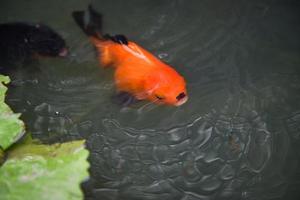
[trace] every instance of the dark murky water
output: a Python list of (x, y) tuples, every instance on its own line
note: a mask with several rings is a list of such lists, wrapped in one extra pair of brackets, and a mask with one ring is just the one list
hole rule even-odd
[(0, 22), (15, 21), (40, 21), (50, 25), (66, 38), (72, 54), (68, 59), (45, 59), (38, 63), (39, 71), (17, 70), (8, 97), (8, 101), (15, 111), (23, 113), (23, 118), (34, 136), (46, 142), (52, 142), (82, 138), (87, 138), (87, 146), (91, 153), (91, 180), (84, 187), (87, 199), (113, 200), (118, 199), (158, 200), (162, 199), (179, 200), (214, 200), (233, 199), (240, 200), (299, 199), (300, 177), (299, 168), (300, 150), (300, 2), (296, 0), (229, 0), (225, 1), (209, 0), (133, 0), (129, 1), (115, 0), (93, 0), (94, 7), (104, 14), (104, 25), (106, 32), (114, 34), (123, 33), (175, 67), (187, 79), (190, 98), (186, 104), (179, 108), (156, 106), (143, 102), (124, 108), (112, 103), (114, 88), (111, 70), (104, 70), (98, 67), (94, 51), (87, 39), (71, 19), (70, 14), (73, 10), (84, 9), (89, 3), (85, 1), (23, 1), (12, 0), (1, 3)]

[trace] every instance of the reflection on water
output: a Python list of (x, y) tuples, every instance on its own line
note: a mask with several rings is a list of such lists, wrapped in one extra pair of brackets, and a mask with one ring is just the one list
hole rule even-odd
[(15, 0), (1, 4), (0, 22), (27, 20), (32, 21), (41, 21), (50, 25), (66, 38), (72, 54), (66, 59), (45, 59), (33, 64), (40, 69), (36, 71), (24, 70), (15, 71), (8, 96), (8, 103), (18, 112), (22, 112), (28, 128), (34, 136), (46, 142), (52, 142), (83, 138), (87, 138), (87, 147), (90, 151), (91, 173), (91, 180), (83, 185), (87, 199), (134, 199), (151, 200), (170, 199), (174, 200), (225, 199), (297, 199), (300, 176), (299, 172), (300, 118), (300, 33), (299, 18), (300, 4), (295, 0), (262, 0), (244, 1), (232, 0), (224, 1), (172, 0), (158, 1), (148, 0), (116, 1), (106, 0), (93, 0), (93, 6), (104, 14), (104, 29), (111, 34), (123, 33), (175, 67), (187, 79), (190, 98), (187, 103), (177, 108), (153, 105), (146, 102), (141, 102), (129, 107), (122, 107), (112, 102), (115, 93), (112, 77), (112, 71), (99, 68), (92, 46), (72, 20), (70, 14), (73, 10), (84, 9), (88, 3), (84, 1), (34, 1), (26, 2)]

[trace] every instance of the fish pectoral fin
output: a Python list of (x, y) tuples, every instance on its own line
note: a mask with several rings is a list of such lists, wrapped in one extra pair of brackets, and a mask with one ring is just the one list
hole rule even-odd
[(135, 98), (139, 100), (143, 100), (147, 98), (149, 95), (149, 93), (147, 92), (140, 92), (137, 94), (135, 94)]
[(112, 101), (117, 104), (125, 107), (133, 104), (138, 102), (140, 100), (138, 99), (131, 94), (127, 92), (118, 92), (118, 93), (112, 96)]

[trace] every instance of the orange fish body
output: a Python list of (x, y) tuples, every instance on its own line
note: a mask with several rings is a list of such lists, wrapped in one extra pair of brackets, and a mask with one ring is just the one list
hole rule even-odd
[[(179, 106), (186, 102), (188, 98), (186, 88), (186, 84), (184, 78), (180, 75), (170, 66), (160, 60), (149, 52), (133, 42), (126, 40), (126, 44), (114, 41), (110, 35), (107, 39), (98, 32), (95, 34), (89, 34), (91, 42), (95, 45), (99, 55), (99, 61), (103, 67), (111, 67), (115, 68), (114, 79), (118, 91), (129, 93), (139, 100), (148, 100), (157, 103)], [(76, 23), (80, 24), (81, 23), (78, 19)], [(74, 18), (78, 18), (75, 13)], [(96, 16), (101, 19), (101, 16)]]
[[(177, 73), (173, 68), (161, 61), (150, 53), (133, 42), (129, 41), (127, 45), (116, 43), (110, 40), (105, 40), (103, 41), (91, 36), (91, 41), (96, 47), (99, 53), (99, 61), (103, 67), (111, 66), (115, 68), (115, 72), (114, 76), (116, 85), (119, 91), (128, 92), (138, 99), (142, 100), (145, 99), (158, 103), (164, 103), (178, 106), (186, 102), (187, 98), (186, 86), (184, 78)], [(185, 97), (180, 98), (180, 95)]]

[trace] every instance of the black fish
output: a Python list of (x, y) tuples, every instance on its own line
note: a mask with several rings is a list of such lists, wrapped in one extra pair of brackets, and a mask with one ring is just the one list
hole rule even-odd
[(55, 32), (49, 27), (45, 25), (41, 24), (33, 24), (17, 22), (15, 23), (10, 23), (0, 24), (0, 69), (3, 69), (13, 67), (13, 65), (19, 64), (23, 65), (27, 61), (33, 60), (34, 55), (48, 56), (52, 57), (61, 56), (67, 56), (67, 50), (65, 42), (63, 38)]

